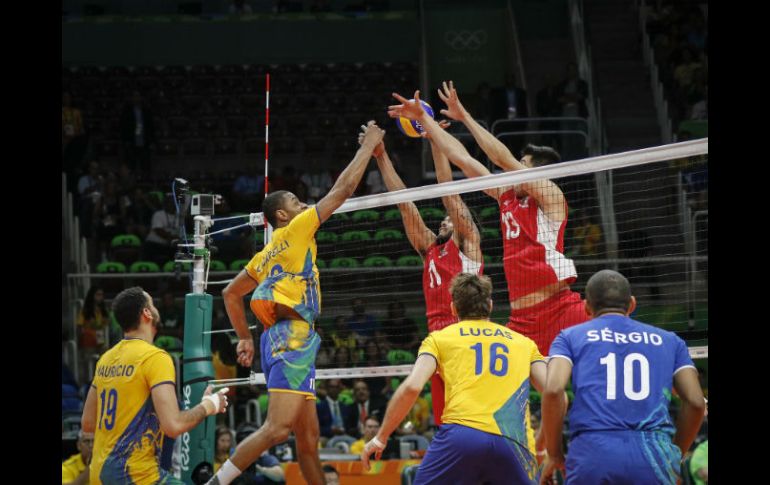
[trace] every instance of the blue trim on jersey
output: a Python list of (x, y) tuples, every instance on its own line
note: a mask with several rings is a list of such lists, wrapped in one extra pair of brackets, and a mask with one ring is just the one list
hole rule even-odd
[(156, 463), (159, 464), (160, 448), (155, 441), (160, 431), (159, 419), (155, 413), (151, 397), (149, 397), (113, 447), (103, 464), (99, 478), (104, 483), (120, 485), (133, 485), (127, 463), (134, 450), (142, 446), (142, 438), (148, 437), (155, 446)]
[(158, 386), (165, 384), (170, 384), (174, 386), (176, 386), (176, 383), (172, 381), (162, 381), (152, 386), (150, 389), (153, 389)]

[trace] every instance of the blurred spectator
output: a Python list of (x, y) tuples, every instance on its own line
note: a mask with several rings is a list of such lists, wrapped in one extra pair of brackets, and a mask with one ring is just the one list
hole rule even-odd
[(107, 308), (104, 298), (104, 292), (102, 288), (98, 286), (91, 286), (86, 295), (83, 306), (79, 314), (77, 322), (78, 330), (78, 342), (79, 352), (83, 364), (80, 368), (85, 370), (89, 368), (90, 364), (90, 359), (94, 356), (99, 354), (107, 348), (107, 334), (110, 321), (110, 314)]
[(77, 202), (81, 235), (88, 240), (94, 235), (94, 211), (96, 203), (101, 194), (103, 181), (98, 162), (92, 160), (88, 166), (88, 172), (80, 177), (77, 185), (78, 197)]
[(151, 198), (140, 187), (136, 187), (129, 196), (126, 196), (124, 204), (125, 208), (125, 229), (127, 233), (133, 234), (144, 240), (147, 237), (149, 229), (148, 225), (150, 222), (155, 211)]
[(215, 435), (215, 443), (216, 445), (213, 470), (215, 474), (222, 465), (231, 455), (233, 447), (233, 435), (231, 430), (225, 426), (220, 426), (216, 428)]
[(527, 95), (526, 91), (517, 85), (516, 74), (510, 74), (506, 76), (505, 85), (501, 88), (493, 90), (492, 96), (494, 100), (495, 112), (492, 113), (495, 119), (506, 119), (525, 118), (529, 116)]
[[(216, 233), (210, 237), (216, 249), (214, 254), (216, 259), (227, 261), (232, 261), (238, 259), (249, 259), (253, 255), (254, 237), (254, 231), (263, 231), (262, 227), (254, 229), (247, 227)], [(215, 230), (218, 231), (244, 224), (247, 220), (243, 218), (217, 221)], [(216, 217), (225, 217), (231, 214), (230, 207), (226, 199), (222, 198), (220, 203), (216, 208)], [(253, 207), (245, 210), (252, 212), (257, 209)]]
[(164, 200), (163, 208), (157, 211), (152, 215), (150, 231), (145, 240), (144, 247), (144, 259), (163, 265), (167, 261), (172, 260), (176, 251), (176, 247), (171, 242), (179, 238), (180, 222), (177, 217), (173, 197), (167, 196)]
[(368, 172), (366, 179), (366, 195), (376, 194), (381, 193), (387, 192), (387, 187), (385, 186), (379, 169), (375, 169)]
[(681, 51), (680, 58), (674, 71), (674, 80), (679, 91), (683, 91), (690, 87), (693, 81), (695, 71), (702, 68), (702, 64), (698, 61), (690, 48), (686, 48)]
[(107, 261), (107, 252), (114, 237), (125, 232), (124, 217), (125, 208), (118, 193), (117, 184), (113, 176), (105, 183), (103, 193), (96, 199), (94, 209), (94, 218), (96, 229), (96, 235), (103, 261)]
[(695, 450), (690, 461), (690, 472), (694, 481), (695, 485), (703, 485), (708, 483), (708, 439), (699, 445)]
[[(365, 367), (376, 367), (386, 364), (386, 354), (382, 352), (378, 344), (378, 339), (368, 339), (365, 345), (362, 361), (355, 364)], [(386, 386), (387, 382), (385, 377), (374, 377), (366, 379), (371, 395), (382, 396), (386, 393)]]
[(183, 339), (184, 321), (184, 309), (176, 303), (173, 292), (167, 290), (162, 295), (161, 304), (157, 306), (160, 317), (160, 327), (158, 331), (158, 335), (168, 335)]
[(576, 225), (573, 232), (575, 255), (580, 256), (596, 256), (600, 254), (601, 250), (602, 234), (602, 230), (600, 226), (594, 222), (587, 210), (577, 210)]
[(84, 130), (82, 116), (80, 109), (73, 107), (71, 94), (65, 91), (62, 96), (62, 153), (63, 169), (67, 175), (70, 181), (74, 181), (76, 170), (79, 166), (85, 153), (87, 146), (87, 138)]
[(324, 464), (322, 468), (325, 477), (326, 485), (340, 485), (340, 481), (339, 474), (333, 466), (329, 464)]
[(405, 316), (405, 307), (402, 301), (391, 301), (388, 305), (388, 310), (386, 322), (386, 328), (383, 332), (386, 338), (380, 342), (381, 346), (386, 354), (391, 350), (400, 349), (415, 352), (420, 344), (420, 334), (416, 322), (412, 319)]
[(94, 438), (94, 434), (80, 431), (78, 437), (77, 445), (78, 453), (73, 455), (62, 463), (62, 484), (85, 485), (89, 483), (89, 467), (92, 456)]
[(334, 354), (333, 363), (333, 367), (338, 368), (344, 368), (351, 367), (351, 351), (348, 347), (345, 346), (341, 347), (337, 347)]
[(316, 403), (321, 436), (327, 438), (331, 438), (345, 433), (345, 422), (348, 420), (349, 406), (339, 401), (339, 395), (343, 385), (339, 379), (331, 379), (326, 382), (326, 397), (318, 400), (317, 405)]
[(120, 118), (120, 126), (121, 138), (124, 147), (126, 160), (136, 171), (147, 175), (151, 172), (150, 149), (156, 143), (154, 119), (152, 112), (146, 105), (139, 91), (134, 91), (130, 103), (123, 108)]
[(557, 102), (560, 108), (559, 116), (570, 117), (577, 117), (588, 118), (588, 111), (586, 101), (588, 94), (588, 86), (586, 82), (579, 77), (578, 67), (576, 63), (570, 62), (567, 66), (566, 78), (556, 87), (557, 98)]
[(306, 202), (309, 204), (317, 203), (329, 190), (332, 186), (333, 182), (328, 170), (316, 169), (310, 172), (306, 172), (301, 176), (300, 181), (305, 184), (308, 190), (308, 196)]
[(397, 435), (424, 434), (428, 429), (428, 424), (431, 412), (431, 406), (425, 398), (421, 394), (417, 399), (407, 415), (395, 432)]
[(264, 176), (246, 172), (242, 172), (236, 179), (233, 185), (232, 192), (233, 210), (240, 211), (251, 212), (261, 208), (262, 195), (264, 194)]
[[(352, 300), (351, 305), (353, 313), (346, 321), (347, 325), (351, 332), (353, 332), (365, 338), (371, 338), (375, 336), (375, 333), (379, 331), (379, 325), (375, 318), (370, 314), (366, 313), (365, 303), (363, 298), (357, 297)], [(359, 342), (359, 347), (364, 342)]]
[(246, 4), (245, 0), (232, 0), (232, 1), (229, 7), (229, 13), (233, 15), (240, 15), (251, 14), (253, 13), (252, 9), (250, 5)]
[(355, 349), (358, 341), (363, 339), (358, 334), (350, 330), (350, 325), (342, 315), (335, 317), (331, 337), (334, 343), (335, 348), (345, 347), (350, 350)]
[(366, 418), (363, 429), (364, 430), (361, 438), (350, 445), (350, 453), (352, 454), (359, 455), (363, 450), (366, 443), (375, 437), (380, 427), (380, 422), (376, 417), (370, 416)]
[(364, 424), (367, 417), (372, 416), (376, 417), (380, 420), (384, 415), (385, 407), (387, 403), (380, 396), (370, 396), (369, 387), (365, 381), (361, 380), (357, 380), (353, 387), (353, 392), (354, 402), (346, 424), (346, 434), (356, 437), (361, 437), (363, 433)]

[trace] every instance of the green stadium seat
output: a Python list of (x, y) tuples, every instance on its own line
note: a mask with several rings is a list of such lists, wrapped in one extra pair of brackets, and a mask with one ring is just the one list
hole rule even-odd
[(391, 258), (384, 256), (372, 256), (365, 259), (363, 263), (363, 267), (389, 267), (393, 266), (393, 262)]
[(331, 221), (348, 221), (350, 220), (350, 216), (346, 213), (334, 213), (330, 218)]
[(409, 255), (399, 257), (397, 261), (396, 260), (396, 265), (400, 267), (407, 266), (423, 266), (423, 261), (419, 256)]
[(97, 273), (126, 273), (126, 268), (125, 264), (117, 262), (102, 262), (97, 267)]
[(254, 241), (259, 245), (264, 245), (264, 229), (259, 227), (255, 229), (254, 237)]
[(491, 239), (499, 239), (500, 237), (500, 232), (498, 229), (494, 228), (485, 228), (481, 230), (482, 239), (484, 240)]
[(414, 363), (416, 359), (415, 355), (411, 352), (404, 350), (395, 349), (388, 352), (386, 358), (389, 365), (400, 365)]
[(486, 207), (481, 209), (479, 213), (479, 218), (483, 221), (494, 219), (498, 219), (499, 211), (498, 207)]
[(230, 266), (230, 270), (233, 271), (239, 271), (243, 269), (249, 261), (250, 260), (244, 259), (241, 259), (231, 262)]
[(209, 270), (212, 271), (227, 271), (227, 267), (225, 263), (223, 261), (217, 260), (211, 260), (210, 263)]
[(499, 256), (494, 256), (486, 255), (486, 253), (483, 257), (485, 266), (486, 265), (493, 264), (501, 261)]
[(360, 265), (358, 261), (354, 258), (348, 257), (339, 257), (331, 260), (329, 268), (358, 268)]
[(120, 234), (122, 235), (117, 235), (112, 239), (111, 244), (111, 248), (122, 247), (141, 247), (141, 241), (136, 235), (130, 234)]
[(436, 208), (432, 208), (428, 207), (429, 208), (425, 208), (419, 209), (419, 212), (424, 221), (440, 221), (444, 219), (446, 215), (444, 211)]
[(379, 220), (380, 216), (379, 212), (372, 210), (362, 210), (352, 213), (352, 222), (375, 222)]
[(347, 242), (353, 242), (370, 241), (372, 236), (366, 231), (349, 231), (342, 234), (342, 241)]
[(130, 266), (130, 273), (155, 273), (160, 272), (160, 268), (158, 264), (150, 261), (137, 261)]
[(401, 231), (392, 229), (384, 229), (378, 230), (375, 234), (374, 239), (375, 241), (396, 240), (404, 240), (404, 235)]
[[(164, 272), (175, 272), (176, 270), (175, 265), (175, 261), (169, 261), (164, 264), (163, 269)], [(192, 263), (188, 262), (184, 262), (186, 263), (182, 263), (182, 271), (190, 271), (192, 268)]]
[(164, 193), (161, 191), (152, 191), (147, 194), (152, 198), (155, 198), (158, 204), (162, 204), (164, 200)]
[(316, 258), (316, 264), (317, 268), (326, 268), (327, 266), (325, 260), (318, 258)]
[(386, 221), (399, 220), (402, 218), (400, 210), (396, 208), (397, 209), (390, 209), (385, 212), (383, 218)]
[(322, 244), (330, 243), (335, 243), (338, 241), (339, 237), (337, 234), (329, 231), (318, 231), (315, 237), (317, 243)]

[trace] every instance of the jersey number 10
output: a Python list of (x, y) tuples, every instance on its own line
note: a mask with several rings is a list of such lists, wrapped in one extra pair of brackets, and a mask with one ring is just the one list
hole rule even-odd
[[(625, 396), (631, 400), (637, 401), (642, 400), (648, 397), (650, 393), (650, 374), (649, 363), (646, 357), (639, 353), (631, 353), (625, 357), (623, 364), (623, 388)], [(600, 365), (607, 365), (607, 391), (606, 395), (608, 400), (616, 400), (616, 353), (610, 353), (600, 359)], [(640, 382), (641, 386), (638, 392), (634, 390), (634, 362), (639, 362), (640, 372)]]

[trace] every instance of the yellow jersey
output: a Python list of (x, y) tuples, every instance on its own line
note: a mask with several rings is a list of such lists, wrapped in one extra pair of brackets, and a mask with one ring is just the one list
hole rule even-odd
[(533, 362), (544, 360), (534, 341), (503, 326), (487, 320), (464, 320), (427, 335), (419, 350), (419, 354), (429, 354), (436, 359), (439, 372), (445, 384), (445, 407), (442, 418), (443, 423), (454, 423), (513, 439), (535, 454), (534, 434), (529, 423), (529, 385), (530, 367)]
[(94, 485), (102, 483), (130, 483), (139, 485), (156, 483), (161, 477), (159, 458), (164, 438), (151, 396), (151, 389), (159, 385), (175, 385), (175, 369), (171, 358), (167, 352), (137, 338), (126, 338), (114, 346), (99, 359), (92, 384), (97, 394), (96, 409), (97, 413), (92, 460), (90, 466), (90, 483)]
[(320, 313), (321, 299), (318, 272), (315, 262), (317, 253), (315, 234), (320, 225), (320, 220), (316, 206), (312, 206), (296, 216), (286, 226), (274, 230), (271, 241), (249, 261), (244, 270), (257, 282), (258, 286), (253, 293), (250, 305), (253, 312), (266, 328), (276, 323), (275, 304), (281, 304), (292, 309), (306, 321), (312, 325)]
[(62, 463), (62, 484), (67, 484), (75, 481), (78, 477), (86, 468), (86, 466), (80, 453), (73, 455)]

